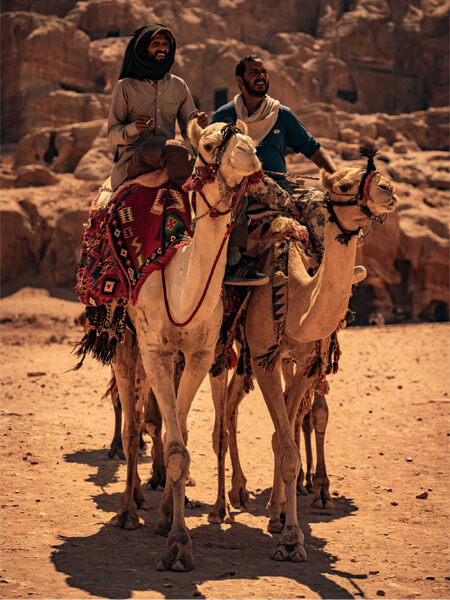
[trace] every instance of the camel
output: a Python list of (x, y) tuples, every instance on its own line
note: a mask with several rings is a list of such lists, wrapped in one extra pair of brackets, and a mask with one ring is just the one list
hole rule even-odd
[[(325, 251), (321, 264), (313, 277), (309, 274), (305, 265), (305, 255), (301, 242), (291, 242), (289, 253), (287, 310), (281, 339), (277, 339), (274, 324), (271, 285), (253, 290), (246, 310), (245, 333), (251, 357), (251, 365), (273, 421), (275, 430), (272, 441), (275, 462), (273, 488), (268, 506), (270, 516), (268, 531), (282, 534), (272, 553), (272, 559), (279, 560), (304, 561), (307, 557), (303, 544), (305, 538), (298, 525), (296, 491), (300, 465), (300, 454), (295, 438), (295, 427), (300, 428), (311, 407), (310, 391), (315, 390), (321, 395), (325, 392), (323, 375), (328, 365), (330, 340), (347, 310), (353, 279), (358, 234), (363, 227), (395, 209), (398, 200), (391, 182), (374, 168), (373, 157), (376, 152), (372, 147), (367, 154), (369, 161), (366, 172), (356, 167), (344, 168), (331, 175), (322, 170), (321, 179), (327, 192), (323, 198), (331, 216), (325, 224)], [(219, 484), (217, 500), (208, 518), (212, 522), (220, 522), (229, 516), (225, 500), (224, 477), (224, 460), (229, 443), (233, 466), (233, 486), (229, 496), (234, 507), (249, 502), (245, 479), (239, 464), (236, 439), (237, 408), (244, 395), (241, 376), (234, 375), (227, 392), (227, 370), (210, 380), (217, 414), (214, 434), (216, 452), (218, 456)], [(318, 465), (324, 465), (323, 450), (323, 439), (328, 413), (326, 406), (319, 402), (316, 411), (319, 435), (317, 439)], [(324, 502), (330, 501), (326, 471), (319, 466), (314, 479), (315, 495)], [(282, 383), (282, 358), (295, 358), (296, 370), (287, 375), (288, 388), (285, 395)], [(273, 274), (273, 250), (267, 260), (264, 273)], [(271, 356), (273, 360), (269, 367), (266, 358)]]
[[(150, 396), (150, 388), (155, 397), (165, 427), (164, 446), (165, 488), (159, 511), (160, 518), (155, 528), (156, 533), (168, 536), (166, 548), (155, 564), (157, 570), (188, 571), (194, 566), (191, 538), (185, 524), (184, 505), (185, 498), (184, 489), (190, 461), (187, 446), (187, 417), (192, 400), (212, 364), (223, 313), (221, 289), (225, 268), (228, 239), (234, 217), (252, 174), (258, 174), (261, 168), (253, 142), (245, 135), (246, 125), (238, 121), (237, 127), (220, 123), (201, 129), (194, 118), (189, 124), (188, 133), (191, 143), (198, 153), (192, 183), (197, 191), (195, 229), (191, 243), (177, 250), (162, 271), (150, 274), (142, 286), (136, 304), (128, 307), (128, 315), (135, 329), (137, 345), (133, 343), (130, 331), (125, 333), (124, 342), (119, 345), (112, 365), (124, 414), (123, 445), (127, 461), (126, 486), (117, 515), (111, 521), (111, 525), (134, 530), (139, 524), (137, 508), (146, 509), (137, 468), (137, 460), (141, 422), (147, 407), (142, 407)], [(180, 352), (184, 355), (185, 365), (177, 393), (174, 378), (174, 356)]]

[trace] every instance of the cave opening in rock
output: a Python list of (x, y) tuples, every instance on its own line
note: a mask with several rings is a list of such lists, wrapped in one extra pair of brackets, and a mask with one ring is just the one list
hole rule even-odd
[(48, 147), (43, 157), (45, 163), (50, 166), (54, 158), (58, 156), (58, 151), (55, 144), (55, 135), (51, 134)]
[(337, 97), (343, 100), (348, 102), (353, 103), (357, 102), (358, 98), (358, 94), (357, 91), (338, 90), (337, 93)]

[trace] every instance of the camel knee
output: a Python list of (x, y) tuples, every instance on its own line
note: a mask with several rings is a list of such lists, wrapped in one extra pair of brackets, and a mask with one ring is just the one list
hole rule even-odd
[(283, 480), (285, 483), (289, 483), (297, 479), (298, 475), (300, 471), (301, 462), (300, 455), (298, 449), (295, 444), (289, 446), (282, 449), (280, 455), (280, 469)]
[(190, 459), (189, 454), (186, 448), (178, 444), (173, 444), (168, 450), (166, 454), (165, 467), (166, 465), (166, 476), (170, 478), (174, 483), (184, 479), (189, 471)]
[(314, 409), (313, 416), (314, 430), (320, 434), (324, 434), (326, 430), (328, 419), (328, 408), (321, 407)]

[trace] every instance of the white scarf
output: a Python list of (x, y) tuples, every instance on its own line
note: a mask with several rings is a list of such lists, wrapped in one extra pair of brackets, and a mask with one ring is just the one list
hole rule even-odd
[(279, 110), (280, 102), (266, 95), (261, 105), (253, 114), (249, 116), (248, 112), (243, 100), (242, 94), (237, 94), (234, 99), (234, 102), (237, 118), (245, 122), (248, 128), (248, 134), (253, 140), (257, 144), (261, 142), (271, 130), (277, 120)]

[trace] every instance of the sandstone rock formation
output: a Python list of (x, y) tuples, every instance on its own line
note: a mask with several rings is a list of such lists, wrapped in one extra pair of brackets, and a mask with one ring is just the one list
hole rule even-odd
[[(269, 0), (132, 0), (3, 0), (1, 20), (2, 63), (1, 80), (3, 142), (17, 142), (14, 161), (2, 160), (0, 180), (5, 200), (2, 206), (2, 281), (7, 281), (26, 273), (52, 284), (72, 286), (78, 258), (82, 225), (98, 185), (107, 177), (112, 163), (112, 149), (106, 137), (105, 123), (111, 98), (110, 92), (119, 74), (124, 50), (132, 30), (148, 22), (163, 22), (172, 29), (177, 40), (177, 56), (172, 72), (186, 79), (198, 107), (210, 113), (239, 92), (234, 77), (235, 63), (246, 54), (261, 55), (270, 73), (271, 93), (293, 109), (325, 148), (330, 151), (338, 164), (356, 160), (360, 142), (367, 138), (375, 140), (380, 150), (378, 167), (397, 183), (400, 200), (400, 210), (382, 227), (377, 225), (359, 252), (358, 260), (367, 266), (369, 274), (352, 299), (360, 324), (366, 323), (370, 312), (380, 312), (387, 323), (406, 317), (414, 320), (448, 318), (449, 282), (448, 222), (445, 208), (450, 184), (448, 103), (449, 99), (448, 35), (449, 7), (447, 0), (312, 0), (299, 6), (291, 0), (281, 0), (275, 5)], [(308, 176), (317, 176), (315, 165), (299, 156), (288, 156), (289, 170)]]

